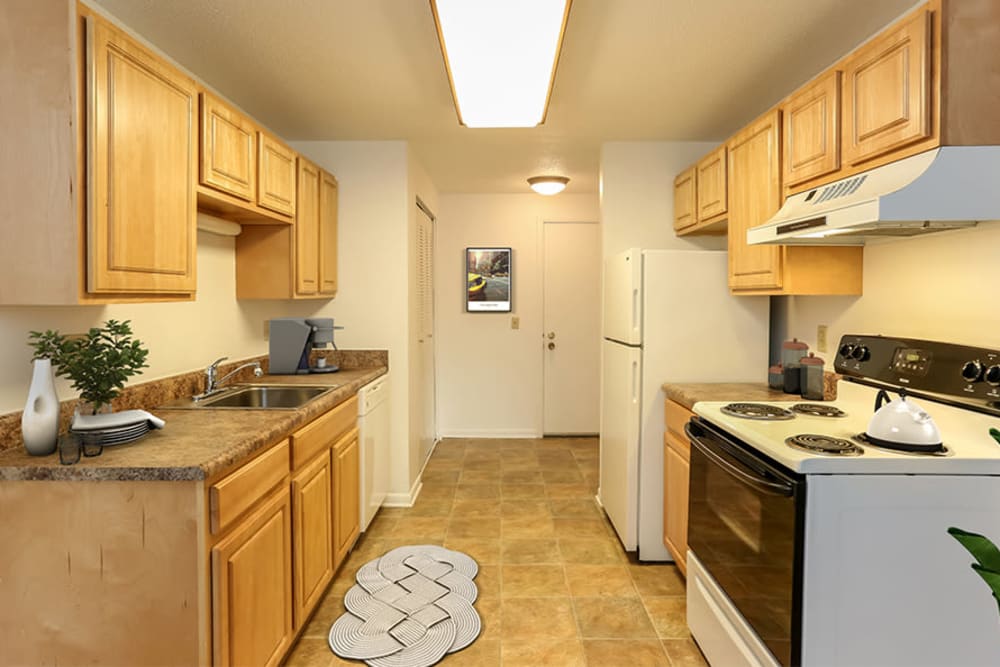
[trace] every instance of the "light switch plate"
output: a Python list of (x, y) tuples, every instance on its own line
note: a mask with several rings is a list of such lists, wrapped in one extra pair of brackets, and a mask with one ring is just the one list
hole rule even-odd
[(520, 327), (520, 320), (519, 316), (511, 316), (511, 330), (518, 330)]

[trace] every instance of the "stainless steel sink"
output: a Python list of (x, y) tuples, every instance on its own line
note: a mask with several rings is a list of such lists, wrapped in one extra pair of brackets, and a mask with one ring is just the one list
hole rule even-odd
[(297, 409), (324, 394), (336, 388), (337, 386), (271, 385), (243, 385), (224, 390), (218, 394), (197, 401), (186, 399), (168, 404), (163, 407), (180, 408), (195, 408), (264, 409)]

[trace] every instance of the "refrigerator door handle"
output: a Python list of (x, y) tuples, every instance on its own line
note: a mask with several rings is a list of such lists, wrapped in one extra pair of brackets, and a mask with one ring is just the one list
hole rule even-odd
[(638, 332), (639, 330), (639, 324), (638, 320), (639, 314), (639, 289), (634, 287), (632, 291), (631, 318), (631, 324), (633, 331)]

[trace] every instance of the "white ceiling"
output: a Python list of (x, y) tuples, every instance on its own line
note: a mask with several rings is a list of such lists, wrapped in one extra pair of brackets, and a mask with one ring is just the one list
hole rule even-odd
[(597, 192), (600, 143), (609, 140), (721, 140), (914, 4), (914, 0), (574, 0), (546, 123), (531, 129), (469, 129), (458, 126), (428, 0), (95, 0), (104, 8), (287, 140), (408, 140), (441, 193), (525, 193), (527, 176), (554, 172), (572, 178), (567, 192)]

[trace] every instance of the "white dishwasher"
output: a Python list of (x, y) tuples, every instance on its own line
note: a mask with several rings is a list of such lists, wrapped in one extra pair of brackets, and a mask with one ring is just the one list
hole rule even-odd
[(360, 446), (360, 489), (361, 531), (364, 532), (381, 506), (387, 494), (389, 475), (389, 377), (387, 373), (361, 388), (358, 393), (358, 422)]

